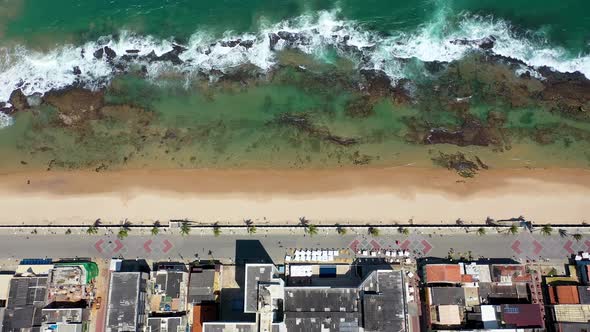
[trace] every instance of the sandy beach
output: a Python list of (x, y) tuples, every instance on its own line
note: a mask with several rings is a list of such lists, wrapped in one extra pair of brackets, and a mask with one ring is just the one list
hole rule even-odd
[(134, 170), (115, 172), (45, 172), (0, 174), (0, 224), (90, 224), (99, 217), (105, 223), (117, 224), (126, 218), (135, 224), (186, 218), (204, 224), (216, 222), (238, 224), (245, 219), (251, 219), (256, 223), (296, 224), (302, 215), (314, 223), (375, 223), (454, 224), (459, 217), (467, 223), (483, 223), (488, 216), (497, 220), (521, 216), (538, 223), (567, 224), (580, 224), (590, 219), (587, 212), (590, 205), (590, 171), (578, 169), (500, 169), (486, 171), (471, 179), (463, 179), (448, 170), (401, 167), (385, 169), (269, 170)]

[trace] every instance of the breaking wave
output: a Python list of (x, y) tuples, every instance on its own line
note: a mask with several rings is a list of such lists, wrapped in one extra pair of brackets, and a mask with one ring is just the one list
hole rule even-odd
[[(424, 61), (448, 62), (458, 60), (474, 50), (486, 51), (520, 60), (531, 67), (547, 66), (562, 72), (579, 71), (590, 78), (590, 55), (571, 55), (563, 48), (553, 47), (534, 33), (515, 33), (513, 28), (507, 21), (470, 15), (451, 16), (442, 9), (432, 20), (413, 31), (395, 32), (386, 35), (366, 29), (363, 25), (353, 21), (340, 19), (338, 11), (324, 11), (269, 25), (262, 25), (257, 33), (234, 35), (228, 32), (221, 38), (215, 38), (204, 33), (195, 33), (185, 45), (176, 44), (172, 38), (163, 40), (148, 36), (140, 36), (124, 31), (117, 37), (103, 37), (80, 46), (66, 45), (47, 53), (43, 53), (20, 47), (0, 50), (0, 101), (7, 101), (12, 91), (20, 88), (26, 95), (43, 94), (51, 90), (64, 88), (75, 84), (93, 89), (105, 87), (115, 75), (133, 68), (141, 68), (149, 79), (157, 79), (161, 73), (171, 71), (184, 74), (188, 81), (196, 74), (221, 75), (244, 64), (252, 65), (262, 72), (270, 71), (277, 63), (276, 52), (285, 49), (294, 49), (323, 59), (327, 51), (335, 50), (339, 56), (346, 57), (354, 61), (359, 69), (370, 69), (382, 71), (388, 75), (394, 83), (405, 77), (403, 60), (412, 58)], [(0, 114), (0, 126), (7, 124), (7, 117)]]

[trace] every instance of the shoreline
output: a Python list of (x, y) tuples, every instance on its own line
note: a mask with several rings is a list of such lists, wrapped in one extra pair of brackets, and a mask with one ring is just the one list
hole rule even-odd
[(0, 224), (9, 225), (32, 224), (90, 224), (100, 217), (105, 224), (118, 224), (127, 217), (133, 224), (150, 224), (156, 220), (185, 219), (194, 220), (196, 224), (238, 224), (250, 218), (256, 225), (275, 224), (296, 225), (299, 217), (305, 217), (315, 224), (411, 224), (450, 225), (460, 218), (467, 224), (483, 224), (486, 218), (505, 219), (522, 216), (536, 223), (569, 224), (580, 224), (588, 218), (587, 209), (590, 204), (590, 169), (492, 169), (466, 179), (444, 169), (397, 167), (393, 168), (357, 168), (289, 170), (226, 170), (214, 169), (174, 170), (132, 170), (101, 172), (82, 171), (70, 172), (29, 172), (0, 174)]

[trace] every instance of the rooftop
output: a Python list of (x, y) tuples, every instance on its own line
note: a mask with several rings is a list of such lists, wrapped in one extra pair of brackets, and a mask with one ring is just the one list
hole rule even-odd
[(203, 324), (203, 332), (255, 332), (257, 331), (256, 327), (256, 323), (220, 323), (216, 322), (214, 323), (207, 323)]
[(203, 332), (203, 323), (216, 321), (218, 316), (217, 304), (200, 304), (193, 306), (192, 312), (192, 332)]
[(73, 309), (42, 309), (42, 323), (81, 323), (83, 320), (83, 308), (75, 308)]
[(541, 305), (537, 304), (504, 304), (506, 305), (501, 305), (502, 319), (507, 327), (527, 328), (542, 327), (544, 326), (543, 319), (541, 312)]
[(210, 302), (215, 301), (215, 297), (214, 290), (216, 271), (213, 269), (201, 269), (199, 270), (194, 270), (190, 273), (189, 282), (188, 298), (188, 302), (192, 304), (198, 304), (204, 302)]
[(440, 325), (449, 326), (456, 325), (460, 325), (462, 322), (461, 311), (460, 307), (456, 305), (441, 305), (435, 307), (435, 315), (433, 321)]
[(142, 322), (138, 320), (138, 316), (142, 314), (145, 304), (140, 301), (141, 297), (140, 294), (145, 291), (146, 284), (141, 272), (112, 272), (111, 275), (109, 297), (107, 311), (107, 318), (106, 323), (107, 331), (135, 331), (141, 328)]
[(578, 286), (579, 301), (581, 301), (578, 303), (585, 304), (590, 304), (590, 286)]
[(42, 309), (45, 305), (47, 277), (14, 277), (10, 283), (10, 287), (6, 309), (4, 313), (3, 327), (3, 331), (18, 331), (21, 329), (29, 329), (35, 326), (40, 326), (42, 322)]
[[(362, 297), (363, 307), (363, 325), (366, 332), (387, 331), (391, 330), (400, 332), (405, 330), (405, 307), (403, 289), (403, 275), (402, 271), (375, 271), (365, 280), (364, 285), (371, 283), (376, 284), (377, 288), (374, 292), (365, 292)], [(361, 284), (361, 290), (363, 289)]]
[(492, 265), (491, 273), (493, 282), (503, 283), (524, 282), (531, 282), (532, 278), (530, 274), (526, 271), (526, 267), (524, 265), (516, 264), (505, 264), (503, 265)]
[(429, 287), (428, 290), (430, 294), (431, 305), (458, 305), (465, 306), (465, 293), (464, 288), (460, 287)]
[(568, 285), (562, 285), (560, 286), (549, 286), (548, 291), (551, 304), (579, 304), (580, 300), (578, 292), (578, 286)]
[(359, 294), (357, 288), (335, 288), (313, 287), (285, 287), (285, 312), (313, 312), (317, 311), (326, 312), (357, 312), (359, 308)]
[(186, 272), (170, 270), (160, 270), (155, 273), (154, 295), (151, 298), (151, 310), (155, 312), (169, 312), (184, 311), (185, 309), (186, 284), (188, 276)]
[(261, 283), (269, 283), (273, 278), (275, 268), (273, 264), (247, 264), (245, 274), (245, 283), (244, 312), (256, 312), (258, 308), (258, 285)]
[(581, 305), (583, 304), (573, 305), (562, 304), (553, 306), (554, 312), (554, 317), (556, 322), (586, 323), (590, 321), (590, 305)]
[(147, 328), (148, 326), (147, 332), (180, 332), (184, 331), (186, 327), (184, 326), (182, 317), (150, 317), (148, 319)]
[(460, 283), (462, 279), (461, 274), (460, 266), (457, 264), (430, 264), (426, 266), (426, 283)]

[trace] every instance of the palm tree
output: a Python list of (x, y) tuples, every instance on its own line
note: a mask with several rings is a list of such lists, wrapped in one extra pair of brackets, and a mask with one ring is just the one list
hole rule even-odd
[(508, 230), (508, 234), (514, 235), (518, 234), (519, 230), (519, 229), (518, 225), (513, 223), (509, 228)]
[(486, 229), (483, 227), (481, 227), (477, 229), (476, 234), (480, 236), (482, 236), (486, 234)]
[(310, 224), (308, 224), (305, 229), (305, 232), (311, 236), (313, 236), (317, 234), (318, 233), (318, 229), (316, 225)]
[(559, 229), (558, 232), (560, 236), (560, 237), (564, 238), (562, 237), (567, 237), (568, 235), (568, 234), (567, 230), (563, 229)]
[(368, 228), (368, 234), (372, 236), (376, 237), (380, 235), (380, 232), (378, 228), (372, 226)]
[(97, 218), (91, 227), (90, 225), (86, 232), (90, 235), (93, 235), (98, 233), (98, 226), (102, 225), (101, 224), (101, 219), (99, 218), (98, 220)]
[(571, 236), (578, 242), (583, 238), (582, 234), (578, 233), (574, 234)]
[(550, 236), (552, 233), (553, 229), (551, 225), (547, 224), (546, 224), (542, 226), (541, 231), (540, 231), (542, 235), (546, 236)]
[(68, 235), (72, 233), (71, 229), (67, 229), (65, 232), (66, 235)]
[(189, 234), (191, 230), (191, 226), (189, 221), (183, 221), (181, 224), (180, 231), (181, 235), (185, 236)]
[(86, 231), (87, 234), (92, 235), (97, 234), (98, 232), (98, 228), (95, 226), (89, 226), (87, 230)]
[(133, 224), (127, 219), (125, 219), (121, 227), (126, 230), (129, 231), (130, 231), (130, 226)]
[(303, 226), (308, 226), (309, 224), (309, 220), (304, 217), (300, 217), (299, 220), (300, 225)]
[(254, 225), (251, 219), (245, 219), (244, 222), (245, 223), (247, 228), (247, 232), (250, 234), (255, 234), (257, 230), (256, 226)]
[(159, 221), (155, 221), (151, 230), (151, 234), (154, 236), (158, 235), (160, 231), (160, 226), (161, 226)]
[(215, 237), (217, 237), (222, 234), (221, 229), (219, 225), (218, 222), (215, 222), (213, 225), (213, 233)]
[(401, 234), (406, 235), (406, 236), (410, 234), (410, 230), (406, 227), (401, 226), (398, 228), (398, 232)]
[(339, 235), (345, 235), (347, 234), (347, 230), (344, 226), (337, 224), (336, 227), (337, 231)]
[(117, 237), (121, 240), (127, 237), (128, 237), (128, 235), (129, 229), (122, 226), (119, 230)]
[(255, 234), (257, 231), (257, 227), (254, 225), (251, 225), (247, 226), (247, 232), (250, 234)]

